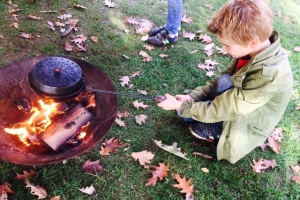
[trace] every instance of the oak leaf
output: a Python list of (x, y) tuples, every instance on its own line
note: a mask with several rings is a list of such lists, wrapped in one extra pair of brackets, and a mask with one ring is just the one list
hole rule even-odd
[(90, 187), (83, 188), (79, 189), (81, 192), (91, 195), (96, 192), (92, 184)]
[(16, 174), (18, 175), (14, 178), (17, 180), (19, 180), (24, 179), (24, 180), (32, 177), (36, 175), (36, 172), (32, 170), (29, 171), (31, 172), (28, 172), (24, 170), (23, 172), (23, 176), (22, 174)]
[(141, 108), (145, 109), (149, 107), (150, 106), (146, 105), (142, 102), (138, 102), (138, 100), (137, 100), (133, 102), (134, 107), (138, 109)]
[(137, 72), (133, 72), (130, 76), (130, 78), (137, 77), (139, 76), (140, 72), (141, 71), (135, 71)]
[(9, 14), (12, 14), (17, 13), (21, 11), (23, 11), (23, 9), (15, 8), (17, 9), (9, 9)]
[(119, 111), (118, 110), (117, 115), (119, 118), (125, 117), (129, 117), (129, 113), (127, 111), (123, 112)]
[(38, 199), (42, 199), (46, 198), (48, 194), (47, 194), (46, 190), (42, 187), (40, 186), (36, 186), (31, 184), (28, 179), (25, 180), (26, 186), (24, 187), (29, 187), (31, 189), (30, 193), (34, 195), (37, 195), (38, 197)]
[(56, 17), (59, 19), (69, 19), (73, 16), (70, 14), (63, 14)]
[(193, 41), (196, 35), (194, 33), (185, 31), (184, 29), (183, 32), (183, 37), (188, 39), (192, 41), (192, 39)]
[(9, 184), (6, 182), (0, 185), (0, 194), (4, 191), (5, 191), (10, 194), (14, 194), (14, 191), (10, 189)]
[(95, 174), (100, 171), (103, 171), (104, 169), (104, 167), (99, 164), (99, 160), (98, 160), (91, 162), (90, 159), (86, 161), (83, 165), (83, 170), (93, 174)]
[(101, 150), (99, 152), (100, 155), (105, 156), (106, 156), (110, 155), (109, 150), (105, 147), (101, 146)]
[(211, 70), (207, 71), (206, 76), (211, 77), (215, 75), (215, 72), (213, 71), (209, 71)]
[(205, 44), (210, 44), (212, 41), (211, 37), (209, 35), (205, 34), (202, 34), (197, 38), (203, 42), (207, 43)]
[(115, 3), (109, 0), (104, 0), (104, 4), (103, 2), (104, 5), (109, 7), (110, 8), (115, 7)]
[(135, 159), (136, 162), (138, 160), (140, 164), (141, 165), (145, 167), (145, 166), (147, 167), (150, 162), (150, 159), (151, 161), (154, 157), (154, 153), (153, 155), (152, 153), (147, 151), (148, 150), (143, 150), (145, 151), (138, 152), (134, 152), (130, 155)]
[(136, 18), (130, 17), (126, 17), (125, 20), (130, 24), (134, 25), (138, 25), (139, 23), (139, 22)]
[(262, 158), (261, 158), (256, 162), (253, 158), (253, 164), (255, 165), (251, 165), (252, 168), (254, 172), (259, 173), (260, 173), (267, 169), (271, 167), (272, 168), (273, 168), (277, 166), (277, 164), (275, 160), (266, 160)]
[(126, 126), (125, 122), (121, 119), (117, 117), (115, 120), (115, 121), (118, 125), (122, 127), (126, 127)]
[(145, 186), (149, 186), (151, 185), (155, 186), (158, 178), (161, 182), (163, 179), (163, 178), (168, 176), (169, 166), (168, 166), (163, 163), (159, 163), (159, 166), (153, 166), (151, 167), (155, 169), (155, 170), (151, 172), (153, 176), (149, 179), (148, 180), (148, 181)]
[(172, 186), (176, 188), (183, 189), (179, 192), (187, 194), (186, 195), (186, 199), (194, 199), (193, 193), (194, 191), (194, 185), (191, 185), (192, 178), (191, 180), (190, 178), (187, 182), (185, 177), (185, 175), (182, 179), (179, 174), (175, 174), (175, 178), (179, 184), (175, 184)]
[(7, 190), (6, 192), (6, 190), (2, 190), (4, 191), (0, 192), (0, 200), (8, 200)]
[(125, 85), (129, 85), (130, 80), (129, 76), (125, 76), (123, 77), (120, 79), (118, 79), (122, 82), (120, 83), (123, 88)]
[(181, 152), (181, 148), (179, 148), (178, 149), (177, 144), (175, 141), (172, 146), (168, 146), (161, 143), (163, 142), (155, 140), (154, 139), (154, 143), (158, 146), (164, 150), (169, 152), (184, 159), (188, 160), (190, 159), (186, 158), (186, 154), (185, 154)]
[(181, 19), (181, 21), (185, 22), (189, 24), (193, 21), (192, 20), (190, 17), (186, 17), (186, 15), (185, 13)]
[(299, 176), (295, 176), (295, 175), (290, 178), (297, 183), (300, 183), (300, 177)]
[(115, 152), (117, 148), (121, 147), (125, 147), (127, 144), (128, 143), (119, 142), (119, 138), (116, 138), (115, 137), (108, 139), (107, 141), (107, 139), (103, 142), (105, 143), (101, 143), (105, 146), (106, 149), (107, 147), (108, 152), (114, 153)]
[(224, 49), (217, 46), (216, 47), (216, 48), (218, 52), (216, 52), (223, 55), (227, 55), (228, 53), (227, 52), (223, 50)]
[(136, 123), (140, 125), (144, 123), (145, 123), (145, 122), (147, 118), (147, 116), (143, 114), (139, 115), (135, 117), (136, 121)]

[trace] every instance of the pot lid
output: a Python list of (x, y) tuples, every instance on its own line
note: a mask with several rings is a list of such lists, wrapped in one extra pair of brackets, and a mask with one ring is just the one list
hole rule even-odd
[(81, 69), (78, 64), (77, 64), (73, 61), (72, 60), (61, 57), (50, 57), (43, 60), (42, 60), (35, 65), (31, 72), (31, 75), (36, 81), (45, 86), (54, 87), (64, 87), (73, 85), (79, 82), (82, 78), (82, 73)]

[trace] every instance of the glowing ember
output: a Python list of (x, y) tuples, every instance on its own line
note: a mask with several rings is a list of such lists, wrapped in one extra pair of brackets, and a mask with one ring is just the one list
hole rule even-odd
[(16, 124), (11, 128), (5, 128), (4, 131), (10, 134), (14, 135), (18, 135), (20, 139), (25, 145), (30, 146), (30, 141), (29, 143), (28, 139), (33, 143), (38, 143), (38, 141), (34, 139), (36, 135), (46, 130), (47, 127), (51, 124), (51, 120), (50, 118), (52, 115), (61, 113), (61, 112), (57, 110), (56, 105), (58, 104), (54, 103), (46, 104), (41, 100), (38, 101), (41, 107), (40, 111), (38, 108), (34, 107), (31, 110), (29, 119), (22, 122)]

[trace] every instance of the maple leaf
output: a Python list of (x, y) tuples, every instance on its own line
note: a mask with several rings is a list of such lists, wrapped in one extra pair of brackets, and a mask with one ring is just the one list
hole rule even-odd
[(150, 159), (151, 161), (154, 157), (154, 153), (153, 155), (152, 153), (147, 151), (148, 150), (143, 150), (145, 151), (138, 152), (134, 152), (130, 155), (135, 159), (136, 162), (138, 160), (140, 164), (140, 165), (145, 166), (150, 163)]
[(253, 163), (255, 164), (251, 166), (254, 172), (259, 173), (263, 172), (261, 171), (264, 170), (265, 170), (271, 167), (273, 168), (277, 166), (277, 164), (275, 160), (266, 160), (262, 158), (261, 158), (256, 162), (253, 158)]
[(145, 48), (150, 51), (154, 49), (154, 46), (150, 45), (144, 45)]
[(298, 165), (292, 166), (291, 164), (291, 169), (296, 172), (300, 172), (300, 166)]
[(129, 113), (127, 111), (123, 112), (119, 111), (118, 110), (117, 115), (119, 118), (125, 117), (129, 117)]
[(81, 192), (91, 195), (96, 192), (92, 184), (90, 187), (83, 188), (79, 189)]
[(32, 170), (29, 171), (31, 172), (23, 171), (23, 175), (19, 174), (17, 174), (17, 176), (15, 178), (16, 180), (27, 179), (32, 177), (36, 175), (36, 172)]
[(189, 39), (190, 40), (194, 40), (195, 36), (195, 34), (190, 32), (188, 32), (184, 30), (183, 31), (183, 37)]
[(43, 18), (37, 16), (31, 15), (29, 15), (29, 18), (36, 20), (42, 20)]
[(209, 44), (213, 41), (212, 40), (209, 35), (205, 34), (202, 34), (197, 38), (203, 41), (201, 42), (206, 42), (204, 43)]
[(130, 24), (134, 25), (138, 25), (139, 23), (139, 22), (136, 18), (130, 17), (126, 17), (125, 20)]
[(115, 7), (115, 3), (109, 0), (104, 0), (104, 3), (102, 3), (110, 8)]
[(34, 195), (37, 195), (38, 197), (38, 199), (42, 199), (47, 197), (47, 193), (45, 189), (39, 186), (32, 185), (28, 180), (28, 179), (25, 180), (26, 186), (24, 187), (29, 187), (31, 189), (30, 193)]
[(125, 85), (129, 85), (130, 80), (129, 76), (125, 76), (123, 77), (120, 79), (118, 79), (122, 82), (120, 83), (123, 88)]
[(138, 102), (138, 100), (137, 100), (133, 102), (134, 107), (138, 109), (141, 108), (145, 109), (150, 106), (146, 105), (142, 102)]
[(168, 166), (163, 163), (159, 163), (159, 166), (153, 166), (151, 167), (155, 169), (155, 170), (151, 172), (153, 176), (149, 179), (148, 180), (147, 184), (144, 186), (148, 186), (152, 185), (155, 186), (158, 178), (161, 182), (165, 176), (166, 177), (168, 176), (169, 166)]
[(206, 76), (211, 77), (215, 75), (215, 72), (213, 71), (207, 71)]
[(57, 16), (58, 19), (68, 19), (72, 17), (72, 15), (70, 14), (65, 14)]
[[(10, 194), (14, 194), (14, 191), (10, 189), (9, 184), (6, 182), (0, 185), (0, 194), (4, 191), (5, 191)], [(1, 194), (0, 196), (1, 198)]]
[(116, 118), (115, 121), (119, 126), (124, 127), (126, 126), (124, 121), (122, 119), (118, 118)]
[(172, 186), (176, 188), (183, 189), (179, 192), (184, 193), (186, 193), (186, 198), (189, 199), (193, 199), (194, 185), (191, 185), (192, 178), (191, 180), (190, 178), (187, 182), (185, 177), (185, 175), (182, 179), (179, 174), (175, 174), (175, 178), (179, 184), (175, 184)]
[(297, 183), (300, 183), (300, 177), (299, 176), (295, 176), (295, 175), (290, 178)]
[(140, 72), (141, 71), (135, 71), (137, 72), (133, 72), (130, 76), (130, 78), (136, 77), (139, 76)]
[(118, 147), (123, 147), (127, 145), (127, 143), (119, 142), (119, 138), (114, 138), (114, 137), (107, 140), (108, 139), (106, 139), (103, 144), (108, 151), (109, 152), (114, 153)]
[(141, 125), (143, 122), (144, 124), (147, 118), (147, 116), (143, 114), (142, 114), (140, 115), (139, 115), (135, 117), (136, 121), (137, 124)]
[(28, 33), (22, 33), (20, 36), (27, 39), (34, 39), (34, 36), (32, 34)]
[(90, 159), (86, 161), (83, 165), (83, 170), (93, 174), (95, 174), (100, 171), (103, 171), (104, 169), (104, 167), (99, 164), (99, 160), (98, 160), (91, 162)]
[(175, 155), (185, 159), (188, 160), (190, 159), (186, 158), (186, 154), (182, 153), (180, 148), (177, 147), (177, 143), (175, 141), (172, 146), (168, 146), (161, 143), (163, 142), (155, 140), (154, 139), (154, 143), (158, 146), (164, 150), (169, 152)]
[(186, 14), (184, 14), (184, 15), (181, 19), (181, 21), (185, 22), (189, 24), (193, 21), (192, 20), (189, 16), (187, 19)]
[(97, 36), (92, 36), (90, 37), (93, 42), (97, 43), (99, 40)]

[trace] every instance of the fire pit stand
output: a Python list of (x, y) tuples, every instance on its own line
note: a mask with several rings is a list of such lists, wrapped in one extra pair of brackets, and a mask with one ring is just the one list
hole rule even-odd
[[(96, 106), (94, 109), (94, 117), (87, 130), (87, 134), (81, 144), (77, 146), (70, 146), (66, 145), (57, 152), (48, 149), (41, 145), (34, 145), (27, 146), (19, 140), (17, 136), (9, 134), (4, 131), (4, 128), (12, 127), (14, 124), (19, 122), (18, 120), (24, 116), (24, 112), (18, 109), (14, 102), (14, 99), (25, 98), (30, 102), (36, 102), (41, 98), (31, 87), (28, 81), (28, 75), (36, 63), (50, 56), (39, 56), (14, 62), (7, 66), (0, 69), (0, 126), (0, 159), (17, 164), (28, 165), (44, 165), (66, 160), (83, 153), (87, 151), (102, 139), (108, 132), (115, 120), (118, 109), (118, 99), (116, 95), (101, 93), (95, 93), (96, 97)], [(73, 61), (79, 65), (82, 71), (85, 76), (87, 88), (94, 88), (112, 91), (116, 91), (115, 87), (109, 77), (98, 68), (89, 63), (76, 58), (68, 57), (63, 57)]]

